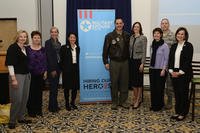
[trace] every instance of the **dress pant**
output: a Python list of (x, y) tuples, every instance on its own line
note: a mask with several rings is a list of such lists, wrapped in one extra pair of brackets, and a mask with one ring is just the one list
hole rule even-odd
[(166, 75), (168, 73), (165, 73), (165, 76), (160, 76), (160, 74), (162, 70), (163, 69), (151, 69), (150, 67), (149, 72), (150, 80), (150, 84), (151, 100), (151, 109), (154, 111), (158, 111), (162, 109), (164, 105), (164, 91), (165, 87)]
[(30, 84), (31, 76), (30, 74), (17, 74), (15, 75), (18, 82), (18, 88), (13, 88), (11, 85), (11, 78), (10, 81), (10, 97), (11, 103), (10, 114), (10, 118), (9, 123), (16, 123), (16, 120), (23, 120), (26, 110), (27, 100), (28, 100)]
[(49, 100), (49, 106), (48, 108), (50, 112), (55, 112), (59, 110), (58, 105), (57, 97), (58, 93), (58, 91), (59, 81), (60, 73), (61, 72), (57, 71), (57, 75), (54, 77), (53, 78), (49, 72), (48, 76), (49, 74), (49, 79), (48, 77), (50, 85)]
[[(124, 104), (127, 100), (128, 96), (128, 92), (129, 72), (129, 67), (128, 60), (117, 62), (119, 61), (115, 61), (111, 60), (110, 63), (110, 70), (111, 86), (111, 90), (112, 104), (116, 105), (120, 104)], [(119, 95), (118, 97), (118, 93), (119, 91)]]
[(175, 110), (176, 114), (182, 115), (184, 116), (188, 114), (189, 110), (189, 85), (190, 81), (188, 80), (187, 76), (183, 75), (176, 78), (172, 78), (173, 88), (174, 86), (175, 100)]
[(70, 104), (73, 105), (75, 105), (76, 95), (77, 97), (77, 92), (79, 85), (79, 81), (78, 77), (79, 79), (78, 70), (78, 66), (77, 64), (73, 64), (72, 67), (72, 69), (69, 75), (70, 75), (70, 78), (66, 78), (70, 80), (66, 81), (63, 82), (68, 82), (65, 84), (67, 84), (64, 88), (64, 95), (66, 103), (66, 107), (69, 106), (69, 92), (71, 89), (71, 100)]
[(44, 83), (43, 76), (43, 74), (37, 75), (31, 74), (31, 81), (29, 94), (29, 98), (27, 104), (28, 114), (31, 115), (42, 115), (42, 91)]

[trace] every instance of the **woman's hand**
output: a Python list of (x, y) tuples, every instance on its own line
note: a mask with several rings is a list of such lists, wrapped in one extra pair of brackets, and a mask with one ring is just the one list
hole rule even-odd
[(173, 78), (176, 78), (180, 76), (181, 74), (178, 72), (172, 72), (172, 74), (171, 74)]
[(105, 67), (108, 71), (109, 69), (109, 64), (105, 64)]
[(143, 72), (144, 68), (144, 64), (141, 64), (139, 68), (139, 71), (142, 72)]
[(46, 70), (43, 76), (43, 79), (46, 80), (47, 78), (47, 72)]
[(18, 87), (18, 82), (15, 76), (11, 76), (11, 82), (12, 88), (17, 89)]
[(165, 69), (162, 69), (161, 73), (160, 74), (161, 77), (165, 76)]

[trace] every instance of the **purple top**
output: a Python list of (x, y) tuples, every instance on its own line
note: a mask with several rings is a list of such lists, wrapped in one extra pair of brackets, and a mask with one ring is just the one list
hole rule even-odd
[(31, 74), (38, 75), (43, 74), (46, 70), (47, 72), (47, 65), (46, 52), (44, 47), (40, 48), (42, 49), (36, 50), (31, 49), (31, 47), (29, 46), (27, 46), (27, 51), (25, 52), (27, 52), (29, 63), (28, 61), (28, 66), (31, 73)]
[(167, 44), (165, 42), (164, 44), (160, 46), (157, 50), (156, 54), (156, 58), (154, 67), (151, 66), (151, 68), (156, 69), (166, 69), (168, 65), (168, 60), (169, 52), (169, 48)]

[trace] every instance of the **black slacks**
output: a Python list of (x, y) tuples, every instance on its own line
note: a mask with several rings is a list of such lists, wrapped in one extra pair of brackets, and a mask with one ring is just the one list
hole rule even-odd
[(49, 98), (49, 104), (48, 108), (50, 112), (55, 112), (59, 110), (57, 98), (58, 94), (59, 80), (60, 75), (60, 71), (59, 70), (55, 71), (57, 72), (57, 75), (54, 77), (52, 77), (51, 73), (48, 73), (49, 77), (48, 75), (49, 84), (50, 82)]
[[(165, 86), (166, 76), (161, 76), (160, 75), (162, 69), (151, 69), (150, 67), (149, 71), (150, 81), (150, 85), (151, 101), (151, 108), (153, 111), (157, 111), (161, 110), (164, 106), (164, 92)], [(166, 75), (166, 73), (164, 74)]]
[(42, 115), (42, 90), (44, 85), (43, 74), (39, 75), (35, 75), (31, 74), (31, 81), (29, 94), (29, 98), (27, 104), (28, 114), (31, 115)]
[(187, 76), (183, 75), (177, 78), (172, 78), (172, 80), (175, 96), (175, 110), (176, 114), (182, 115), (184, 116), (188, 114), (189, 110), (189, 86), (190, 80), (188, 80)]
[(79, 82), (78, 83), (79, 79), (78, 70), (78, 66), (77, 64), (73, 64), (72, 67), (72, 69), (69, 75), (70, 75), (70, 76), (67, 81), (63, 81), (65, 82), (69, 82), (65, 84), (67, 85), (65, 86), (64, 87), (64, 95), (66, 103), (66, 106), (69, 106), (69, 92), (71, 88), (71, 100), (70, 104), (73, 105), (75, 105), (76, 95), (77, 97), (77, 92), (79, 85), (78, 86)]

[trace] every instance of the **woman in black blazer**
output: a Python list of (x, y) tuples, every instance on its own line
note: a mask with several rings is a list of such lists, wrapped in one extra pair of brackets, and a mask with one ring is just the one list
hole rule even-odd
[(171, 116), (172, 119), (177, 119), (175, 120), (179, 121), (183, 120), (188, 113), (189, 111), (189, 102), (188, 98), (189, 92), (189, 84), (191, 80), (193, 74), (192, 73), (192, 65), (193, 51), (193, 47), (192, 45), (188, 40), (189, 35), (187, 29), (183, 27), (179, 27), (181, 28), (178, 28), (175, 35), (177, 41), (178, 42), (171, 46), (169, 57), (169, 72), (171, 76), (174, 89), (175, 97), (175, 115)]
[[(79, 59), (80, 49), (78, 45), (77, 44), (77, 37), (75, 33), (69, 33), (68, 36), (68, 40), (67, 44), (62, 46), (60, 50), (60, 59), (61, 59), (60, 63), (62, 71), (62, 81), (64, 90), (64, 94), (66, 103), (66, 110), (70, 111), (72, 109), (77, 109), (77, 107), (75, 104), (76, 97), (78, 88), (79, 88)], [(71, 88), (71, 100), (69, 104), (69, 91)]]

